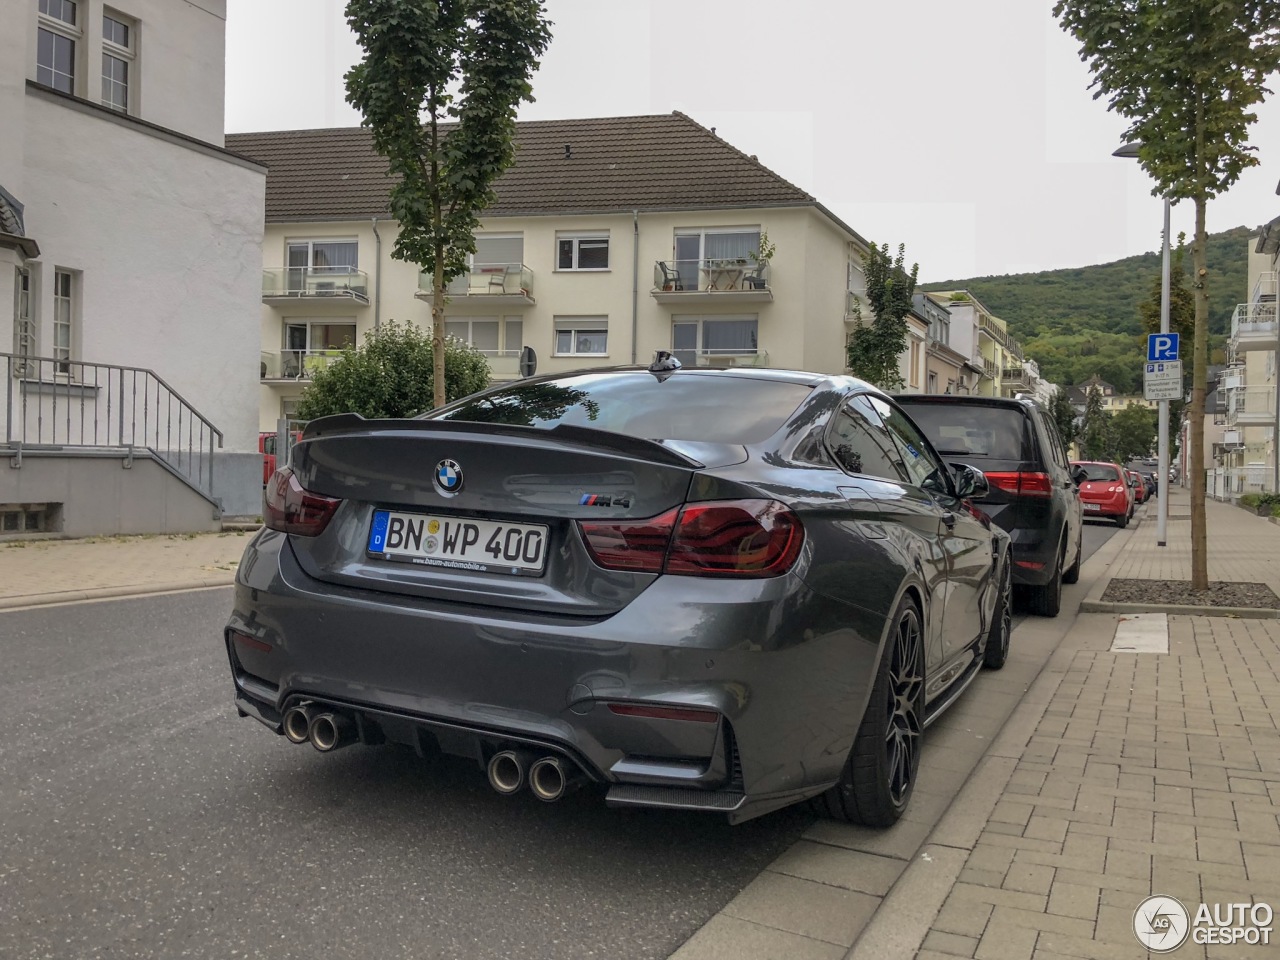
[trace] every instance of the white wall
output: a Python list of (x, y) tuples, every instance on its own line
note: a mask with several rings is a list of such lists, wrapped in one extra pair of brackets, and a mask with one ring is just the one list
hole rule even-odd
[[(128, 114), (220, 147), (224, 141), (225, 0), (77, 0), (74, 95), (98, 104), (101, 97), (103, 11), (110, 10), (137, 28), (132, 45), (135, 59), (130, 69)], [(25, 56), (12, 59), (0, 40), (0, 70), (10, 78), (25, 63), (24, 78), (36, 79), (36, 23), (38, 19), (36, 0), (6, 0), (7, 5), (25, 7), (23, 29), (14, 32), (25, 46)]]

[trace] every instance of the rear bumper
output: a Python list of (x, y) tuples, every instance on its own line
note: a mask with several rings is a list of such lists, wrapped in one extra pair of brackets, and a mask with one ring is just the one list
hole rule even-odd
[[(265, 530), (252, 541), (238, 570), (234, 607), (225, 637), (240, 711), (276, 730), (290, 701), (300, 698), (327, 702), (356, 716), (365, 743), (389, 739), (484, 760), (502, 746), (524, 746), (568, 757), (592, 780), (610, 787), (610, 803), (715, 810), (739, 821), (823, 790), (837, 779), (864, 710), (884, 629), (884, 619), (815, 593), (794, 577), (735, 582), (662, 576), (621, 612), (602, 619), (507, 616), (491, 609), (410, 598), (322, 583), (302, 572), (285, 537)], [(608, 704), (669, 705), (713, 711), (713, 722), (619, 715)], [(238, 632), (253, 642), (232, 640)]]
[[(1129, 511), (1129, 503), (1127, 499), (1119, 500), (1114, 499), (1103, 501), (1087, 500), (1082, 498), (1083, 517), (1087, 519), (1091, 517), (1100, 517), (1113, 518), (1127, 515)], [(1092, 508), (1096, 504), (1097, 509)]]

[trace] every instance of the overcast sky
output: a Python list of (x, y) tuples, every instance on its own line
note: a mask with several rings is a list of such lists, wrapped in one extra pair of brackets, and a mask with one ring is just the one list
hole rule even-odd
[[(1136, 161), (1111, 158), (1126, 124), (1090, 96), (1088, 71), (1051, 15), (1052, 0), (687, 0), (545, 0), (555, 37), (533, 82), (537, 101), (520, 109), (521, 120), (684, 112), (813, 195), (873, 242), (903, 243), (926, 281), (1091, 264), (1159, 248), (1161, 209)], [(356, 125), (360, 118), (344, 101), (342, 76), (361, 54), (343, 18), (344, 0), (228, 0), (226, 121), (228, 132)], [(1250, 136), (1262, 162), (1209, 208), (1209, 230), (1259, 224), (1280, 215), (1280, 95), (1263, 104)], [(1174, 233), (1193, 230), (1193, 210), (1185, 203), (1174, 208)]]

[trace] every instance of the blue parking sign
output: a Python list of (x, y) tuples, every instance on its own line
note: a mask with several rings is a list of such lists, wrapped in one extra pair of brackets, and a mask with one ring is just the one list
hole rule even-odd
[(1148, 362), (1161, 362), (1176, 361), (1179, 356), (1179, 333), (1149, 334), (1147, 358)]

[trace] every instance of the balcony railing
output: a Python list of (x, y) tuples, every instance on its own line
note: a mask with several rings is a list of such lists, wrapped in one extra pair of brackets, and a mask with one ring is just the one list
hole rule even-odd
[(1236, 369), (1228, 369), (1221, 374), (1219, 380), (1219, 388), (1225, 391), (1232, 391), (1242, 388), (1245, 384), (1245, 371), (1238, 368)]
[(709, 349), (696, 351), (671, 348), (672, 355), (686, 367), (699, 366), (726, 367), (768, 367), (768, 352), (762, 349), (753, 351), (745, 349)]
[(992, 318), (984, 314), (980, 316), (979, 323), (979, 330), (988, 335), (997, 342), (1003, 345), (1006, 344), (1007, 332), (1001, 328)]
[(353, 299), (363, 303), (368, 303), (368, 278), (366, 273), (352, 267), (342, 266), (313, 266), (264, 269), (263, 274), (262, 296), (264, 301), (304, 299), (341, 298)]
[(1011, 336), (1006, 336), (1005, 348), (1008, 353), (1012, 354), (1013, 359), (1020, 361), (1026, 357), (1022, 347), (1021, 342)]
[(994, 360), (983, 358), (982, 362), (984, 375), (987, 379), (994, 380), (998, 379), (1000, 375), (1000, 369), (996, 364)]
[(491, 374), (494, 378), (502, 380), (514, 379), (520, 376), (519, 370), (520, 350), (482, 350)]
[(1277, 303), (1254, 302), (1250, 303), (1238, 304), (1232, 316), (1230, 342), (1233, 349), (1267, 348), (1275, 342), (1277, 334)]
[(655, 262), (653, 276), (653, 295), (706, 294), (750, 294), (757, 298), (764, 297), (771, 298), (769, 262), (760, 263), (747, 259), (664, 260)]
[(87, 448), (149, 451), (203, 494), (212, 499), (214, 450), (223, 446), (223, 433), (155, 373), (149, 369), (73, 360), (0, 353), (0, 367), (5, 368), (4, 389), (0, 394), (5, 426), (2, 440), (13, 454), (13, 466), (20, 466), (24, 450), (35, 448)]
[(863, 308), (864, 298), (860, 295), (851, 291), (847, 291), (845, 299), (845, 319), (851, 319), (861, 316), (867, 320), (866, 312)]
[(1275, 389), (1271, 386), (1247, 386), (1233, 391), (1229, 396), (1227, 402), (1227, 421), (1229, 426), (1256, 424), (1267, 424), (1275, 422)]
[[(497, 304), (513, 305), (534, 303), (534, 272), (523, 263), (474, 263), (466, 271), (446, 284), (445, 295), (449, 298), (474, 298)], [(423, 270), (418, 277), (418, 298), (430, 300), (433, 296), (433, 275)]]
[(260, 353), (260, 380), (276, 380), (309, 381), (317, 370), (325, 369), (342, 355), (343, 351), (338, 349), (329, 350), (298, 350), (264, 351)]
[(1021, 366), (1005, 366), (1002, 370), (1002, 380), (1005, 385), (1014, 384), (1025, 386), (1030, 386), (1030, 379), (1026, 370)]
[(1270, 302), (1276, 302), (1278, 290), (1277, 271), (1265, 271), (1260, 273), (1249, 298), (1251, 303)]

